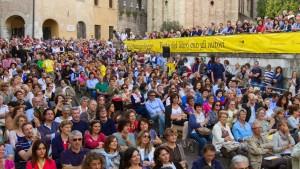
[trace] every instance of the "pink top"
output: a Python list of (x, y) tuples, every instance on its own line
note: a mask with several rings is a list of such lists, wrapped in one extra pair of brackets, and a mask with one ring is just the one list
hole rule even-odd
[(15, 60), (11, 58), (6, 58), (8, 59), (3, 59), (2, 61), (2, 65), (4, 69), (9, 69), (12, 63), (16, 63), (16, 61)]
[(208, 114), (212, 109), (212, 106), (207, 102), (205, 103), (204, 103), (202, 107), (203, 107), (203, 111), (204, 111), (206, 118)]
[(98, 147), (99, 145), (104, 143), (105, 139), (106, 136), (102, 133), (100, 132), (97, 139), (95, 140), (90, 133), (91, 132), (86, 132), (84, 137), (85, 139), (85, 145), (87, 148), (94, 149)]
[(4, 169), (14, 169), (15, 167), (15, 165), (13, 160), (5, 160)]
[(78, 81), (80, 85), (84, 85), (87, 79), (87, 77), (85, 76), (79, 75), (78, 80)]
[[(44, 165), (43, 168), (44, 169), (57, 169), (56, 166), (56, 164), (54, 160), (50, 159), (46, 160)], [(32, 165), (32, 161), (30, 160), (31, 161), (27, 161), (26, 168), (27, 169), (39, 169), (38, 165), (36, 164)]]

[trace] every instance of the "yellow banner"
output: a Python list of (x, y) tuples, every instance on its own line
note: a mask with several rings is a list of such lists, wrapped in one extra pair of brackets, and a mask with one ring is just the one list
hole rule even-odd
[(280, 33), (258, 34), (250, 34), (223, 36), (222, 35), (216, 36), (195, 37), (181, 38), (156, 39), (152, 40), (140, 40), (124, 41), (128, 49), (134, 51), (140, 51), (144, 52), (149, 51), (155, 52), (162, 53), (162, 46), (169, 46), (171, 53), (195, 53), (193, 52), (202, 53), (288, 53), (300, 53), (300, 32), (294, 32), (292, 33)]

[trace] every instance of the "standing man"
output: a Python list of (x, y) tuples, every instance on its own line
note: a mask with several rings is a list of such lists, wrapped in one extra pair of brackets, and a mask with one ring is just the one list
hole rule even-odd
[(255, 86), (253, 87), (259, 86), (260, 88), (261, 83), (262, 71), (260, 67), (259, 66), (259, 62), (257, 61), (255, 61), (254, 65), (250, 72), (249, 76), (251, 79), (251, 85)]
[(211, 78), (213, 83), (215, 83), (218, 79), (222, 79), (223, 82), (225, 79), (225, 70), (224, 66), (221, 62), (221, 60), (218, 56), (216, 59), (216, 61), (212, 66)]

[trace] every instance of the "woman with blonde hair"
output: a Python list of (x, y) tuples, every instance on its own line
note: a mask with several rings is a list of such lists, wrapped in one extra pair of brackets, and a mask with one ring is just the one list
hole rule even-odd
[(147, 131), (142, 131), (138, 134), (137, 139), (137, 149), (139, 150), (141, 157), (142, 165), (144, 168), (145, 169), (149, 169), (153, 167), (154, 167), (154, 153), (155, 149), (152, 144), (151, 141), (150, 133)]
[(14, 120), (14, 130), (10, 131), (9, 134), (9, 141), (11, 145), (15, 148), (15, 145), (18, 141), (19, 140), (23, 138), (24, 138), (24, 134), (22, 130), (22, 125), (28, 122), (28, 120), (26, 116), (27, 115), (21, 114), (17, 116), (16, 116)]

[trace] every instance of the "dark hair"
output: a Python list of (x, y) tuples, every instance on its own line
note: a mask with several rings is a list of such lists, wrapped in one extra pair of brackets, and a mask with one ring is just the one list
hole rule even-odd
[(219, 103), (220, 105), (220, 109), (221, 111), (221, 102), (219, 101), (215, 101), (217, 102), (214, 102), (212, 106), (212, 109), (213, 111), (217, 103)]
[[(113, 135), (108, 136), (106, 139), (105, 139), (103, 147), (106, 152), (109, 152), (109, 146), (114, 139), (118, 140), (117, 139), (114, 135)], [(119, 149), (119, 145), (118, 143), (118, 148), (116, 149)]]
[(45, 117), (48, 111), (53, 111), (51, 112), (55, 115), (54, 111), (50, 108), (46, 109), (43, 111), (43, 112), (42, 116), (40, 120), (43, 122), (45, 122)]
[(218, 89), (216, 92), (216, 97), (218, 94), (219, 93), (221, 92), (223, 95), (223, 90), (222, 89)]
[(147, 123), (149, 127), (149, 131), (151, 127), (150, 121), (146, 118), (141, 118), (139, 121), (138, 127), (138, 131), (141, 131), (141, 122)]
[(95, 160), (99, 160), (101, 164), (101, 169), (104, 169), (105, 165), (105, 162), (103, 156), (97, 153), (93, 152), (89, 152), (86, 156), (84, 160), (83, 161), (82, 165), (82, 169), (89, 169), (92, 167), (90, 166), (92, 161)]
[(154, 90), (150, 90), (147, 95), (148, 95), (148, 97), (152, 94), (158, 95), (157, 94)]
[(179, 95), (175, 93), (172, 93), (170, 97), (170, 101), (172, 105), (173, 103), (173, 99), (175, 99), (177, 97), (179, 100)]
[(188, 96), (187, 99), (187, 103), (188, 103), (192, 100), (194, 100), (194, 97), (192, 96)]
[(123, 129), (124, 129), (126, 125), (130, 124), (130, 122), (126, 119), (121, 119), (118, 123), (118, 128), (117, 128), (120, 133)]
[(154, 156), (155, 166), (159, 168), (160, 167), (163, 165), (159, 158), (159, 156), (161, 152), (162, 151), (164, 150), (168, 152), (170, 156), (170, 159), (168, 160), (172, 161), (172, 157), (171, 152), (169, 147), (165, 146), (159, 146), (154, 152)]
[(89, 131), (91, 135), (93, 131), (93, 125), (97, 124), (98, 122), (100, 125), (100, 129), (101, 127), (101, 122), (98, 120), (95, 120), (91, 121), (89, 128)]
[(27, 122), (23, 124), (22, 126), (22, 130), (24, 133), (24, 127), (28, 125), (34, 126), (29, 122)]
[[(289, 103), (288, 98), (286, 95), (281, 95), (278, 100), (276, 104), (276, 106), (284, 108), (284, 110), (287, 110), (288, 106), (288, 101)], [(283, 99), (286, 99), (286, 103), (283, 105), (281, 104), (283, 103), (281, 103)]]
[(17, 113), (18, 110), (22, 108), (23, 109), (25, 108), (21, 105), (17, 105), (16, 108), (15, 106), (12, 113), (10, 113), (12, 118), (14, 119), (16, 117)]
[(129, 147), (124, 153), (123, 158), (122, 157), (121, 163), (120, 165), (122, 169), (129, 169), (131, 166), (131, 159), (133, 155), (134, 152), (138, 152), (140, 154), (138, 149), (133, 147)]
[(57, 95), (55, 98), (55, 104), (58, 104), (58, 98), (61, 97), (64, 99), (66, 98), (62, 95)]
[(206, 144), (203, 149), (203, 154), (209, 151), (217, 152), (216, 151), (216, 147), (215, 149), (214, 145), (210, 144)]
[(48, 156), (48, 150), (49, 150), (47, 146), (47, 144), (40, 140), (38, 140), (34, 142), (32, 146), (32, 153), (31, 162), (33, 167), (38, 161), (38, 157), (39, 158), (36, 152), (39, 148), (39, 147), (42, 143), (45, 147), (46, 149), (45, 155), (45, 159), (47, 160), (49, 159)]
[(195, 103), (194, 106), (195, 110), (196, 108), (197, 107), (201, 107), (202, 109), (202, 104), (200, 103)]

